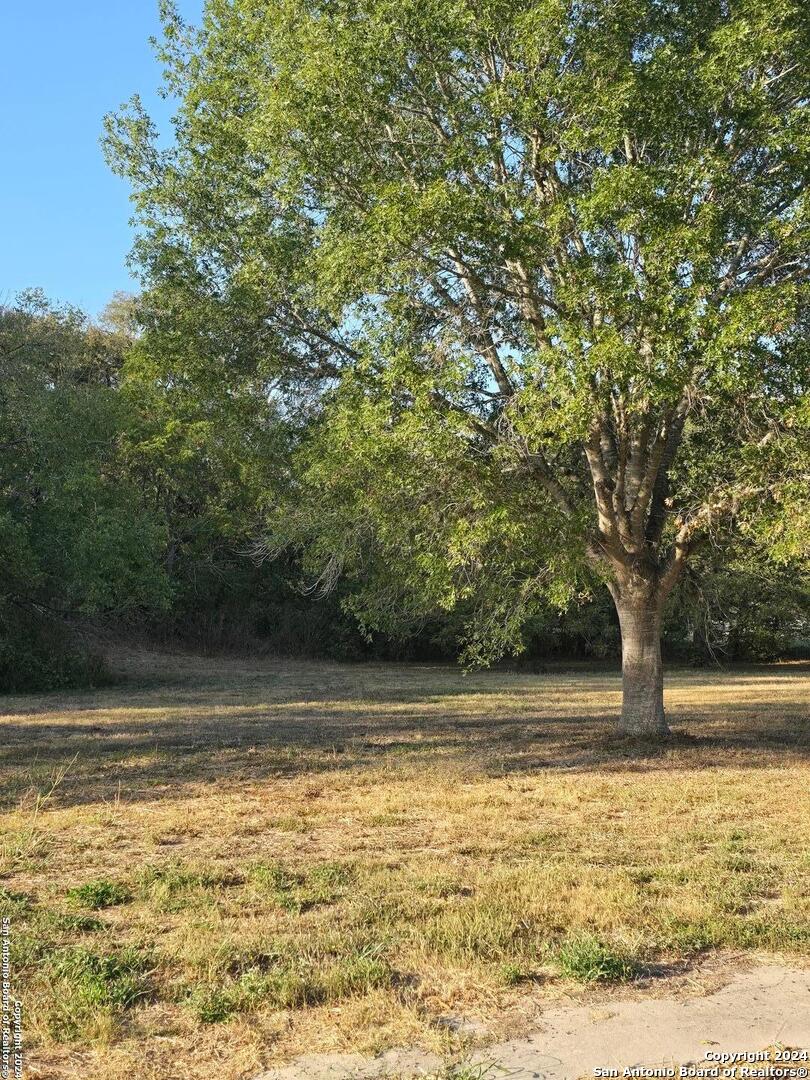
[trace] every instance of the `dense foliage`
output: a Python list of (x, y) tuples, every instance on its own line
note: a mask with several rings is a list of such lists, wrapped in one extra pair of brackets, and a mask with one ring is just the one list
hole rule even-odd
[(135, 608), (164, 603), (165, 589), (159, 566), (161, 522), (141, 505), (136, 485), (120, 454), (120, 437), (130, 419), (125, 399), (116, 391), (127, 340), (114, 330), (90, 326), (84, 316), (74, 308), (50, 306), (38, 292), (23, 295), (15, 306), (0, 310), (0, 424), (3, 442), (0, 457), (0, 559), (4, 571), (0, 601), (0, 687), (58, 686), (98, 676), (98, 665), (65, 634), (70, 622), (103, 612), (120, 617)]
[[(0, 689), (68, 686), (107, 678), (101, 654), (107, 637), (133, 633), (208, 649), (235, 648), (338, 658), (450, 659), (462, 652), (474, 606), (462, 600), (453, 610), (393, 607), (387, 633), (361, 631), (354, 613), (362, 609), (362, 589), (344, 582), (326, 597), (294, 554), (275, 561), (261, 560), (261, 540), (268, 510), (294, 485), (295, 448), (306, 442), (308, 426), (280, 413), (252, 364), (245, 364), (241, 382), (217, 374), (213, 355), (206, 355), (203, 312), (174, 338), (147, 307), (119, 297), (98, 326), (73, 307), (54, 305), (33, 291), (0, 312), (0, 343), (3, 365), (0, 544), (4, 586), (0, 600)], [(805, 539), (798, 512), (756, 524), (771, 547), (783, 553), (784, 568), (739, 553), (730, 561), (726, 546), (691, 572), (665, 625), (665, 644), (672, 655), (692, 660), (772, 658), (798, 648), (809, 636), (810, 586), (796, 568), (797, 546)], [(618, 624), (611, 604), (584, 597), (564, 614), (548, 605), (519, 627), (527, 663), (566, 657), (611, 659), (619, 648)], [(368, 556), (361, 575), (363, 588), (380, 588), (388, 569)]]
[(0, 311), (0, 569), (0, 690), (52, 688), (105, 681), (104, 649), (111, 639), (134, 634), (206, 648), (247, 647), (348, 658), (363, 656), (368, 646), (335, 599), (318, 605), (295, 589), (301, 570), (290, 562), (270, 563), (253, 558), (267, 500), (288, 480), (291, 432), (256, 381), (217, 380), (208, 355), (203, 363), (190, 336), (166, 336), (130, 298), (115, 298), (98, 325), (69, 305), (55, 305), (33, 290)]
[(626, 729), (663, 731), (660, 648), (684, 657), (767, 658), (806, 640), (810, 519), (808, 23), (797, 0), (692, 0), (688, 3), (542, 0), (208, 0), (200, 28), (187, 27), (169, 2), (162, 4), (165, 88), (177, 101), (173, 142), (164, 142), (137, 100), (106, 123), (105, 148), (112, 166), (130, 180), (140, 228), (135, 253), (145, 288), (139, 299), (116, 297), (98, 324), (31, 291), (0, 311), (0, 562), (0, 686), (60, 685), (101, 675), (81, 632), (139, 632), (211, 647), (246, 646), (335, 655), (461, 656), (485, 664), (506, 654), (624, 656)]
[(466, 656), (481, 663), (521, 647), (529, 620), (577, 601), (603, 581), (613, 595), (623, 635), (626, 730), (664, 731), (659, 641), (666, 600), (701, 547), (738, 537), (784, 560), (803, 557), (807, 481), (808, 299), (808, 23), (800, 0), (693, 0), (689, 3), (543, 0), (208, 0), (202, 25), (194, 31), (166, 4), (162, 47), (167, 91), (179, 98), (173, 144), (164, 149), (137, 99), (106, 127), (109, 160), (131, 183), (142, 229), (137, 252), (149, 289), (170, 309), (179, 296), (196, 311), (217, 312), (222, 377), (243, 369), (238, 340), (292, 414), (317, 408), (295, 459), (295, 482), (273, 500), (267, 551), (298, 550), (325, 592), (342, 579), (352, 582), (350, 602), (364, 626), (393, 632), (443, 611), (466, 612)]

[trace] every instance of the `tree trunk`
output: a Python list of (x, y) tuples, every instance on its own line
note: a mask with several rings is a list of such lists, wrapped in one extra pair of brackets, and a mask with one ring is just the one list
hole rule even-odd
[(669, 734), (663, 706), (663, 673), (661, 651), (661, 625), (663, 597), (657, 583), (626, 585), (619, 583), (611, 587), (619, 618), (622, 644), (623, 697), (621, 718), (618, 727), (619, 734), (626, 735), (659, 737)]

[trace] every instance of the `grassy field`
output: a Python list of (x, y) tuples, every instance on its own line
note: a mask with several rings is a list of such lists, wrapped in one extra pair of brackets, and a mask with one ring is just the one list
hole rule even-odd
[(679, 737), (662, 749), (610, 742), (609, 731), (619, 707), (619, 677), (601, 671), (464, 675), (452, 668), (201, 659), (141, 654), (127, 658), (128, 681), (98, 692), (7, 698), (2, 705), (2, 832), (0, 836), (0, 905), (12, 919), (13, 987), (23, 997), (29, 1077), (241, 1079), (296, 1053), (416, 1044), (459, 1054), (476, 1020), (499, 1037), (529, 1025), (539, 1002), (597, 984), (627, 984), (616, 993), (650, 992), (709, 950), (722, 957), (757, 951), (804, 957), (810, 952), (810, 665), (796, 664), (734, 672), (674, 672), (668, 678), (667, 705)]

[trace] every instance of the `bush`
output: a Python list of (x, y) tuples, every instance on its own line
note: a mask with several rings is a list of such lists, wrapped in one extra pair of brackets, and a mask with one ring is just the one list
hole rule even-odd
[(103, 656), (83, 643), (60, 623), (44, 619), (23, 610), (11, 613), (0, 608), (0, 692), (11, 693), (99, 686), (109, 684), (113, 679)]

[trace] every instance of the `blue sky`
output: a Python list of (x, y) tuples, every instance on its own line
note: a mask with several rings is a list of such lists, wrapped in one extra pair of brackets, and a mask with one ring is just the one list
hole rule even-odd
[[(136, 288), (125, 264), (132, 239), (127, 185), (107, 170), (99, 145), (103, 115), (137, 92), (163, 127), (172, 109), (155, 95), (161, 73), (147, 40), (158, 31), (157, 0), (30, 0), (6, 5), (0, 43), (0, 199), (3, 220), (0, 230), (0, 302), (8, 302), (22, 287), (41, 286), (51, 298), (73, 302), (95, 315), (116, 290)], [(198, 17), (202, 0), (181, 0), (180, 10), (188, 19)]]

